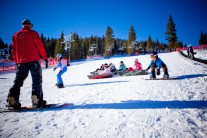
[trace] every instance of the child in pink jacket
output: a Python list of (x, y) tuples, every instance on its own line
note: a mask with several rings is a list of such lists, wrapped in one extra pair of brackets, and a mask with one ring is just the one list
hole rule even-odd
[(138, 61), (137, 57), (134, 62), (134, 68), (130, 67), (129, 66), (128, 71), (131, 71), (142, 70), (142, 64)]

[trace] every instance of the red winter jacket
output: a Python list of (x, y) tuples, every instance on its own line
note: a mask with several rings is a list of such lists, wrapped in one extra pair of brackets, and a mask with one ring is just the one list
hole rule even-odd
[(139, 62), (135, 62), (135, 63), (134, 67), (136, 68), (129, 67), (128, 70), (129, 71), (142, 70), (142, 64)]
[(44, 46), (41, 39), (36, 31), (34, 31), (29, 28), (23, 28), (23, 29), (16, 33), (12, 38), (12, 48), (11, 52), (14, 59), (15, 59), (16, 63), (25, 63), (35, 61), (41, 60), (39, 59), (43, 58), (41, 59), (46, 59), (46, 53), (44, 47)]

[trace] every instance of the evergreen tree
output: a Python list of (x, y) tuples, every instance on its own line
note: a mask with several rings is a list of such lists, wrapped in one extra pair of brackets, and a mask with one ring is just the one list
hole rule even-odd
[(58, 39), (55, 44), (55, 48), (54, 57), (55, 59), (57, 55), (60, 51), (59, 49), (60, 45), (60, 39)]
[(204, 34), (202, 30), (200, 33), (200, 35), (199, 44), (202, 45), (203, 44), (207, 44), (207, 36), (205, 32)]
[(156, 46), (160, 46), (160, 44), (158, 38), (157, 38), (156, 42), (153, 44)]
[(153, 40), (152, 42), (151, 36), (149, 36), (147, 42), (146, 47), (149, 52), (152, 51), (153, 51)]
[(6, 45), (0, 37), (0, 49), (8, 48), (7, 47), (7, 43)]
[(100, 49), (100, 53), (103, 57), (104, 53), (105, 41), (105, 36), (103, 35), (101, 39), (101, 45)]
[(165, 51), (166, 47), (167, 46), (163, 43), (161, 43), (159, 47), (161, 49), (159, 50)]
[(4, 47), (4, 43), (2, 39), (0, 37), (0, 49), (3, 49)]
[(82, 57), (82, 52), (81, 47), (82, 47), (79, 39), (79, 35), (76, 33), (71, 34), (73, 35), (75, 41), (70, 43), (71, 46), (70, 51), (70, 59), (73, 60), (81, 59)]
[(57, 40), (53, 38), (50, 39), (49, 37), (47, 40), (48, 49), (47, 47), (47, 53), (48, 57), (54, 57), (55, 52), (55, 48), (56, 42)]
[(143, 54), (146, 53), (147, 53), (147, 41), (140, 41), (140, 45), (142, 49), (141, 49)]
[(46, 39), (47, 38), (43, 36), (45, 35), (41, 34), (41, 39), (43, 43), (46, 53), (47, 53), (48, 46), (46, 45), (48, 44)]
[(89, 55), (92, 56), (97, 55), (98, 46), (97, 41), (97, 37), (96, 37), (92, 35), (91, 36), (89, 39)]
[(166, 39), (168, 42), (168, 44), (170, 49), (174, 49), (176, 46), (177, 40), (176, 29), (175, 25), (176, 27), (176, 25), (173, 20), (172, 16), (170, 14), (169, 18), (166, 28), (166, 33), (165, 31)]
[[(64, 42), (64, 34), (62, 30), (60, 38), (56, 41), (55, 50), (54, 56), (55, 58), (57, 54), (60, 53), (63, 55), (65, 55), (64, 52), (64, 50), (65, 44), (61, 42)], [(65, 58), (65, 57), (64, 56), (64, 58)]]
[(154, 43), (154, 47), (155, 45), (158, 49), (155, 50), (160, 50), (160, 43), (158, 39), (157, 37), (157, 39)]
[(178, 47), (183, 48), (183, 44), (182, 41), (178, 41), (177, 45), (178, 43)]
[(118, 53), (119, 51), (119, 46), (121, 46), (120, 42), (121, 44), (121, 40), (117, 38), (117, 39), (114, 40), (114, 46), (113, 53)]
[(113, 48), (113, 42), (114, 44), (113, 39), (113, 31), (111, 27), (109, 26), (108, 25), (106, 30), (105, 37), (105, 43), (104, 52), (104, 56), (110, 56), (111, 52), (110, 54), (111, 50), (110, 52), (109, 49)]
[(88, 51), (85, 39), (81, 38), (80, 40), (82, 52), (82, 58), (86, 58), (87, 57), (87, 53)]
[(134, 28), (133, 25), (130, 25), (130, 28), (128, 34), (127, 48), (127, 52), (129, 55), (133, 53), (133, 49), (131, 48), (130, 47), (132, 43), (132, 41), (136, 41), (136, 33)]
[(97, 53), (95, 54), (100, 55), (102, 45), (101, 47), (102, 42), (101, 44), (101, 38), (97, 36), (96, 37), (95, 39), (96, 43), (96, 47), (97, 47), (96, 51)]

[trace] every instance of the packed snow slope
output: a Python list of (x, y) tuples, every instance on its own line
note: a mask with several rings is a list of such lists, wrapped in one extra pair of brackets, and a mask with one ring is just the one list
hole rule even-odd
[[(204, 59), (202, 60), (207, 60), (207, 50), (195, 50), (193, 51), (197, 53), (193, 56), (195, 56), (195, 58)], [(185, 50), (181, 51), (186, 55), (187, 55), (187, 51)]]
[[(116, 58), (84, 62), (77, 64), (72, 64), (63, 76), (65, 88), (59, 89), (55, 87), (56, 81), (56, 76), (57, 72), (54, 72), (52, 66), (48, 69), (43, 69), (43, 84), (44, 98), (49, 103), (63, 103), (67, 102), (75, 104), (66, 108), (51, 110), (45, 110), (15, 113), (0, 113), (0, 138), (8, 138), (6, 137), (14, 138), (61, 138), (137, 138), (160, 137), (166, 138), (177, 137), (198, 137), (202, 138), (207, 137), (207, 66), (203, 64), (187, 60), (175, 52), (171, 53), (167, 53), (159, 54), (159, 56), (168, 66), (170, 76), (180, 78), (177, 80), (145, 80), (141, 78), (149, 78), (150, 75), (121, 77), (117, 76), (105, 79), (89, 80), (86, 76), (91, 72), (102, 65), (100, 64), (112, 62), (118, 67), (121, 60), (125, 62), (128, 67), (133, 66), (135, 57)], [(9, 90), (13, 83), (15, 77), (15, 73), (8, 73), (6, 74), (0, 74), (0, 109), (5, 108), (6, 98)], [(29, 75), (21, 89), (20, 101), (23, 106), (27, 106), (31, 105), (31, 76)], [(151, 58), (147, 55), (136, 56), (142, 64), (144, 69), (149, 65)], [(162, 77), (163, 71), (158, 77)]]

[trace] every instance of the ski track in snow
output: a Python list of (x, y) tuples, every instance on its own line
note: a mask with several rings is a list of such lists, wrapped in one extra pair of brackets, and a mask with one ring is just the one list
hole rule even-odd
[[(124, 138), (167, 137), (207, 137), (207, 113), (206, 106), (203, 108), (199, 106), (199, 102), (207, 100), (207, 66), (196, 62), (186, 60), (174, 52), (168, 53), (158, 54), (168, 67), (170, 76), (177, 76), (181, 78), (177, 80), (167, 80), (147, 81), (141, 78), (149, 78), (149, 75), (139, 76), (117, 77), (94, 80), (89, 80), (86, 76), (97, 68), (102, 64), (112, 62), (118, 67), (120, 61), (123, 60), (128, 67), (132, 66), (135, 57), (116, 58), (107, 60), (92, 61), (70, 66), (67, 73), (62, 76), (65, 83), (65, 88), (59, 90), (54, 86), (56, 82), (56, 72), (51, 69), (43, 69), (43, 84), (44, 98), (49, 103), (63, 103), (67, 102), (75, 104), (67, 109), (60, 109), (48, 111), (36, 111), (16, 113), (0, 113), (0, 137), (5, 138), (9, 137), (12, 138), (21, 137), (40, 138), (44, 137), (57, 138), (82, 138), (86, 137), (95, 138)], [(8, 92), (13, 83), (15, 73), (0, 74), (0, 83), (1, 87), (0, 94), (0, 109), (5, 108), (5, 103)], [(25, 106), (31, 105), (31, 76), (29, 75), (21, 89), (20, 102)], [(150, 61), (149, 55), (137, 56), (145, 69)], [(196, 108), (191, 108), (190, 101), (194, 101), (198, 104)], [(186, 103), (189, 107), (182, 106)], [(162, 71), (159, 77), (162, 77), (163, 73)], [(175, 105), (180, 108), (172, 107)]]

